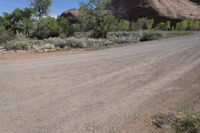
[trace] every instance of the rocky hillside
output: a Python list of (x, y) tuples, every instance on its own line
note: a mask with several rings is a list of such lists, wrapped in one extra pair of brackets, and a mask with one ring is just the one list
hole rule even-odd
[(200, 19), (200, 0), (112, 0), (111, 8), (116, 15), (119, 15), (125, 17), (129, 19), (136, 19), (140, 17), (146, 17), (153, 18), (157, 21), (162, 21), (167, 19), (176, 20), (187, 19), (185, 18), (194, 19)]

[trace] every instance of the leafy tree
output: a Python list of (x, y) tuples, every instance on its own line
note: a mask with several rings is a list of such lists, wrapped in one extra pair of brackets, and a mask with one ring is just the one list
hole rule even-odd
[(52, 37), (60, 36), (59, 35), (59, 26), (57, 20), (53, 17), (49, 17), (45, 18), (44, 22), (45, 24), (45, 28), (46, 26), (49, 31), (49, 35), (47, 36)]
[(69, 20), (64, 17), (59, 17), (57, 20), (58, 22), (60, 34), (62, 36), (67, 37), (74, 34), (74, 28), (70, 22)]
[(32, 16), (32, 10), (30, 8), (26, 8), (22, 9), (18, 8), (16, 9), (11, 13), (4, 13), (3, 15), (3, 19), (1, 21), (2, 25), (4, 25), (6, 30), (7, 30), (16, 35), (18, 33), (25, 33), (25, 35), (29, 36), (29, 33), (30, 29), (32, 22), (31, 24), (32, 18), (31, 20)]
[(17, 33), (17, 28), (18, 20), (19, 20), (18, 16), (15, 16), (15, 15), (17, 11), (18, 13), (19, 9), (14, 10), (16, 11), (12, 11), (14, 12), (10, 14), (8, 13), (3, 13), (3, 19), (4, 17), (3, 24), (5, 26), (6, 30), (7, 30), (15, 34)]
[(32, 0), (31, 2), (31, 6), (34, 12), (35, 16), (39, 18), (40, 19), (47, 15), (49, 11), (50, 5), (51, 7), (52, 1), (50, 0)]
[(43, 34), (47, 34), (47, 30), (46, 28), (48, 27), (44, 27), (45, 25), (43, 19), (44, 21), (44, 17), (48, 15), (49, 9), (52, 3), (52, 0), (32, 0), (31, 3), (31, 7), (33, 10), (34, 14), (36, 17), (36, 18), (40, 19), (37, 22), (37, 26), (36, 30), (33, 35), (34, 38), (34, 35), (41, 38), (48, 36), (49, 35), (41, 35)]
[(53, 17), (49, 17), (51, 16), (44, 18), (43, 19), (41, 25), (40, 23), (40, 28), (35, 31), (32, 35), (31, 37), (33, 38), (35, 37), (39, 39), (43, 39), (51, 37), (56, 37), (60, 35), (59, 28), (60, 28), (58, 23), (56, 19)]
[(85, 3), (81, 3), (80, 9), (81, 11), (81, 17), (80, 22), (82, 26), (81, 27), (86, 31), (92, 30), (93, 32), (93, 37), (97, 38), (106, 37), (108, 32), (111, 30), (113, 22), (115, 21), (115, 18), (110, 11), (106, 10), (106, 5), (108, 1), (106, 0), (89, 0), (89, 1)]
[(30, 30), (33, 29), (33, 18), (32, 20), (33, 10), (30, 8), (24, 8), (23, 11), (22, 15), (23, 14), (22, 20), (24, 32), (24, 33), (28, 38), (30, 35)]

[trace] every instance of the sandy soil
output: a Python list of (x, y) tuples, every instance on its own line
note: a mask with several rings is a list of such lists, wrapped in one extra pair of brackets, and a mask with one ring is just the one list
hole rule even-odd
[(151, 123), (151, 116), (162, 110), (179, 111), (190, 105), (199, 110), (200, 94), (200, 34), (196, 34), (190, 36), (178, 37), (136, 44), (123, 47), (114, 48), (103, 50), (87, 52), (69, 55), (62, 54), (47, 56), (33, 56), (30, 58), (4, 59), (0, 59), (0, 131), (3, 133), (147, 133), (154, 130)]

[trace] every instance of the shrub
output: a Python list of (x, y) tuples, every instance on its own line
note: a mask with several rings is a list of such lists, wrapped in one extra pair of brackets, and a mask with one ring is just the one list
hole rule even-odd
[(68, 38), (64, 38), (66, 39), (58, 38), (53, 38), (45, 39), (44, 41), (47, 43), (54, 44), (56, 48), (57, 47), (62, 49), (75, 48), (96, 48), (108, 46), (113, 45), (114, 43), (106, 39), (97, 39), (85, 37), (80, 37), (78, 38), (72, 37)]
[(64, 37), (68, 37), (74, 34), (74, 31), (77, 30), (78, 32), (79, 28), (78, 26), (80, 25), (76, 24), (72, 25), (70, 21), (64, 17), (58, 17), (57, 21), (58, 23), (59, 28), (60, 36)]
[(194, 20), (187, 20), (188, 26), (187, 30), (200, 30), (200, 21)]
[(138, 42), (139, 42), (139, 41), (141, 37), (142, 33), (138, 32), (139, 33), (133, 32), (112, 32), (108, 34), (107, 37), (109, 40), (115, 43), (121, 44), (125, 43)]
[(31, 38), (43, 39), (51, 37), (50, 36), (50, 30), (45, 26), (41, 27), (43, 28), (37, 29), (36, 32), (35, 30), (31, 36)]
[(142, 38), (141, 37), (140, 41), (144, 41), (157, 40), (162, 38), (163, 37), (162, 33), (154, 32), (144, 32)]
[(49, 43), (45, 43), (44, 41), (38, 40), (28, 39), (21, 37), (17, 37), (16, 39), (11, 41), (7, 41), (7, 42), (8, 43), (4, 44), (4, 48), (7, 50), (27, 50), (40, 52), (44, 51), (55, 50), (55, 46), (53, 44)]
[(66, 39), (58, 38), (51, 38), (43, 40), (47, 43), (50, 43), (55, 45), (55, 47), (62, 48), (60, 49), (67, 48), (86, 48), (87, 46), (87, 45), (83, 39), (81, 38), (78, 39), (73, 37), (69, 37), (71, 38), (64, 38)]
[(200, 30), (200, 21), (196, 20), (184, 20), (180, 22), (179, 21), (176, 25), (176, 28), (174, 29), (182, 31), (185, 30)]
[(158, 30), (162, 30), (167, 31), (171, 29), (171, 22), (169, 21), (165, 22), (162, 22), (157, 25), (155, 29)]
[(84, 40), (89, 48), (101, 48), (109, 46), (113, 46), (114, 44), (114, 43), (106, 39), (100, 39), (88, 38), (84, 38)]
[(113, 31), (128, 31), (130, 27), (130, 22), (126, 20), (122, 20), (124, 19), (120, 20), (116, 21), (117, 22), (113, 25), (112, 30)]
[(188, 26), (187, 20), (183, 20), (185, 21), (178, 22), (176, 25), (176, 30), (178, 30), (182, 31), (187, 30)]
[(154, 20), (152, 19), (143, 18), (139, 18), (136, 22), (131, 23), (130, 30), (133, 31), (143, 30), (147, 29), (148, 30), (152, 29), (154, 22)]
[(153, 26), (154, 22), (154, 20), (152, 19), (146, 19), (146, 21), (145, 26), (147, 30), (151, 30)]
[(196, 114), (191, 114), (187, 116), (188, 117), (183, 120), (179, 120), (174, 123), (173, 126), (176, 132), (177, 133), (199, 133), (200, 131), (200, 114), (198, 113)]
[(68, 46), (71, 48), (86, 48), (87, 46), (87, 45), (84, 41), (83, 39), (77, 39), (73, 37), (68, 38), (66, 39), (67, 45)]
[(10, 35), (12, 34), (7, 31), (6, 30), (3, 26), (0, 26), (0, 45), (1, 45), (5, 43), (6, 43), (6, 41), (12, 40), (14, 38), (13, 35)]
[(51, 38), (45, 39), (43, 40), (47, 43), (50, 43), (55, 45), (55, 47), (63, 49), (64, 48), (68, 45), (66, 40), (58, 37), (59, 38)]
[(21, 41), (11, 40), (13, 41), (8, 41), (4, 47), (6, 50), (26, 50), (30, 49), (31, 44), (30, 46), (29, 42)]

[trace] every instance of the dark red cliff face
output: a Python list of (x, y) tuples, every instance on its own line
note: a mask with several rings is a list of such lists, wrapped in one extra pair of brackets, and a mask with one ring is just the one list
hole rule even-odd
[(122, 17), (129, 18), (127, 19), (134, 20), (142, 17), (146, 17), (155, 19), (156, 22), (167, 20), (174, 20), (174, 21), (188, 18), (189, 19), (200, 19), (200, 0), (112, 0), (111, 6), (110, 7), (114, 14), (119, 16)]

